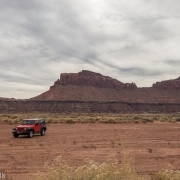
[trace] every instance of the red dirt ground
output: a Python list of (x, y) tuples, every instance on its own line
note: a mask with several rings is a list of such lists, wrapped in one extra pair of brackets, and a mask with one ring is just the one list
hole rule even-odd
[(23, 136), (16, 139), (12, 136), (11, 131), (14, 125), (0, 124), (0, 172), (4, 172), (9, 179), (30, 179), (30, 177), (38, 171), (43, 171), (44, 162), (51, 162), (56, 157), (60, 155), (71, 165), (80, 165), (84, 164), (84, 159), (88, 157), (93, 160), (100, 162), (103, 162), (107, 160), (109, 156), (115, 155), (116, 158), (120, 159), (123, 151), (122, 145), (125, 145), (125, 150), (135, 157), (135, 164), (137, 168), (146, 179), (150, 179), (150, 175), (155, 173), (156, 171), (163, 170), (167, 168), (180, 169), (180, 123), (150, 123), (142, 124), (131, 123), (107, 124), (103, 123), (91, 124), (87, 123), (83, 124), (78, 123), (74, 124), (47, 124), (48, 129), (45, 136), (41, 136), (37, 135), (32, 138), (28, 138)]

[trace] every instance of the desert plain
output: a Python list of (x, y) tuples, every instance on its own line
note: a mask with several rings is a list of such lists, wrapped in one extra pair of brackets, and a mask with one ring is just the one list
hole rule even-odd
[[(124, 152), (126, 152), (134, 158), (134, 162), (137, 172), (141, 174), (146, 180), (151, 179), (152, 175), (158, 171), (167, 169), (180, 170), (180, 128), (179, 115), (141, 115), (95, 114), (81, 116), (80, 113), (77, 117), (74, 115), (54, 115), (55, 121), (52, 116), (45, 114), (47, 115), (43, 115), (47, 121), (47, 131), (45, 136), (35, 135), (32, 139), (22, 135), (15, 139), (12, 134), (12, 128), (19, 124), (22, 118), (26, 118), (26, 115), (1, 115), (0, 134), (0, 170), (6, 174), (6, 179), (32, 179), (38, 171), (45, 171), (44, 166), (47, 162), (52, 163), (57, 156), (61, 156), (71, 166), (77, 166), (85, 164), (85, 159), (89, 158), (97, 162), (102, 163), (109, 159), (118, 159), (120, 162)], [(33, 116), (33, 114), (29, 114), (27, 118)], [(53, 120), (49, 120), (51, 116)]]

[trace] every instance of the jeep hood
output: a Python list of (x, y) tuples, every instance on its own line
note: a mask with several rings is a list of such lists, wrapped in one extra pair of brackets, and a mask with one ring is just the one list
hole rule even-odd
[(15, 128), (29, 128), (35, 126), (33, 125), (19, 125)]

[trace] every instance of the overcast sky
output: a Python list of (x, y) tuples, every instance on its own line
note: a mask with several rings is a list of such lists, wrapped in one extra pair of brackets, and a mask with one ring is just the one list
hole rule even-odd
[(51, 85), (58, 79), (61, 73), (76, 73), (82, 70), (88, 70), (96, 72), (115, 78), (124, 83), (129, 83), (134, 82), (139, 87), (149, 87), (157, 81), (179, 78), (180, 74), (179, 68), (180, 64), (180, 0), (134, 0), (130, 1), (124, 0), (28, 0), (0, 0), (0, 25), (1, 23), (0, 33), (0, 97), (15, 98), (29, 98), (40, 94), (48, 90)]

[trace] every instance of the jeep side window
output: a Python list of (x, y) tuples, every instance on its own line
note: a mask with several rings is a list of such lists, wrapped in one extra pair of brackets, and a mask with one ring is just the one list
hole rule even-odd
[(45, 121), (43, 120), (40, 121), (41, 124), (45, 124)]
[(40, 122), (38, 121), (36, 121), (36, 124), (40, 124)]
[(32, 120), (29, 121), (28, 120), (26, 124), (34, 124), (34, 121)]
[(25, 119), (22, 123), (22, 124), (26, 124), (26, 123)]
[(23, 120), (22, 124), (34, 124), (34, 121), (32, 120)]

